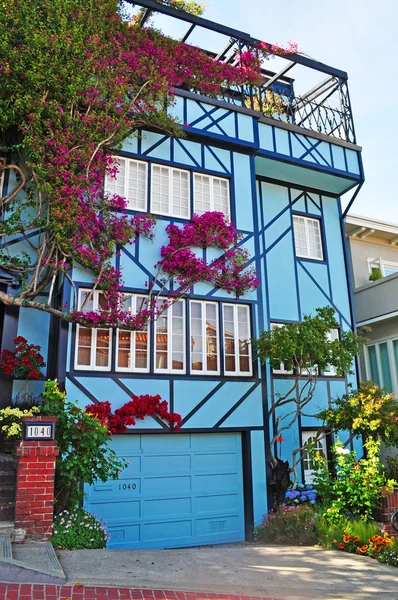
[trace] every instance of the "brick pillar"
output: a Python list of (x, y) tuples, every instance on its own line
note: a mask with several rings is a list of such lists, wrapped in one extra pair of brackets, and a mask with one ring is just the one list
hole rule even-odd
[[(19, 459), (17, 477), (15, 513), (15, 527), (25, 531), (25, 540), (45, 541), (51, 538), (52, 533), (54, 493), (55, 462), (59, 452), (55, 441), (21, 441), (17, 447), (17, 456)], [(57, 417), (22, 417), (22, 421), (57, 422)]]
[(398, 511), (398, 488), (393, 492), (383, 497), (382, 507), (380, 511), (380, 520), (384, 523), (385, 529), (390, 535), (393, 535), (398, 538), (398, 532), (392, 527), (391, 522), (391, 518), (394, 512)]

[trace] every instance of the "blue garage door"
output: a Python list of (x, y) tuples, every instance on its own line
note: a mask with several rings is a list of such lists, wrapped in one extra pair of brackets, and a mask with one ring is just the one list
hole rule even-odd
[(130, 463), (117, 481), (100, 482), (86, 488), (85, 508), (105, 521), (110, 538), (108, 548), (161, 548), (244, 541), (244, 518), (241, 437), (235, 433), (218, 434), (122, 435), (112, 437), (111, 447)]

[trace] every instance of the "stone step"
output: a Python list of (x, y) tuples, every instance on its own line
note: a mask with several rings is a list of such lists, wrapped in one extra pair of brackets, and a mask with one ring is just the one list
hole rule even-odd
[(65, 583), (66, 578), (52, 546), (50, 542), (28, 542), (20, 544), (11, 544), (9, 536), (0, 535), (0, 581), (20, 583), (46, 583), (61, 584)]

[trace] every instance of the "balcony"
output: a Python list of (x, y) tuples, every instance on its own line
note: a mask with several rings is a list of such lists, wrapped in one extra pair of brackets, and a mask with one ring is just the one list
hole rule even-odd
[(361, 326), (385, 320), (398, 316), (398, 306), (397, 302), (398, 294), (398, 273), (394, 273), (388, 276), (357, 288), (354, 292), (354, 302), (357, 325)]
[[(281, 67), (275, 72), (263, 68), (264, 81), (259, 87), (250, 86), (224, 90), (216, 99), (230, 105), (252, 110), (271, 119), (295, 126), (309, 132), (314, 132), (351, 144), (356, 144), (356, 140), (347, 80), (347, 73), (297, 53), (285, 57), (279, 56), (273, 59), (273, 63)], [(181, 11), (166, 5), (160, 5), (152, 0), (139, 0), (132, 3), (145, 9), (141, 22), (143, 26), (150, 16), (154, 21), (154, 26), (162, 29), (165, 33), (177, 38), (176, 32), (181, 32), (180, 40), (200, 48), (215, 59), (232, 65), (237, 64), (239, 55), (251, 49), (260, 41), (245, 33)], [(286, 75), (293, 70), (302, 76), (303, 83), (313, 82), (310, 88), (298, 93), (295, 80)], [(216, 46), (218, 50), (203, 48), (203, 40)], [(319, 75), (323, 80), (318, 81)]]

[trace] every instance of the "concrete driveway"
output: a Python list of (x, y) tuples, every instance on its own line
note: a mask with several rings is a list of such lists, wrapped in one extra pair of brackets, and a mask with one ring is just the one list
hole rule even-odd
[(156, 550), (89, 550), (61, 551), (57, 553), (67, 577), (67, 584), (80, 582), (86, 585), (100, 585), (173, 590), (210, 592), (254, 596), (265, 596), (286, 600), (314, 599), (319, 600), (372, 600), (376, 597), (381, 600), (398, 600), (398, 569), (382, 565), (373, 559), (325, 549), (309, 547), (262, 546), (247, 544), (233, 544), (180, 549)]

